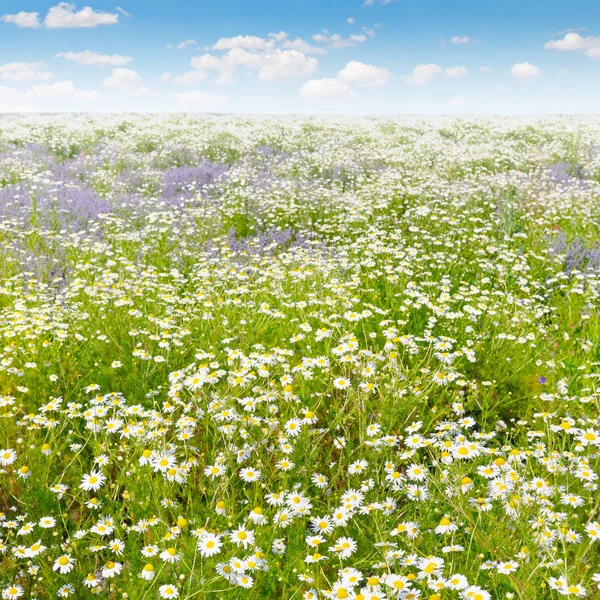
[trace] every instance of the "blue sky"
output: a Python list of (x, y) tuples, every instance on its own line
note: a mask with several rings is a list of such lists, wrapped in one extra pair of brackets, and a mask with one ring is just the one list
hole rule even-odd
[(285, 2), (226, 0), (216, 2), (184, 1), (123, 0), (119, 5), (102, 0), (74, 3), (33, 0), (0, 0), (0, 111), (98, 111), (373, 114), (522, 114), (599, 112), (600, 72), (600, 2), (577, 0), (412, 0), (289, 0)]

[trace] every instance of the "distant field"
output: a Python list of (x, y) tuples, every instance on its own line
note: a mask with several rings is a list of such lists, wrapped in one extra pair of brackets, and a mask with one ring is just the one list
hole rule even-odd
[(0, 585), (3, 598), (236, 599), (465, 600), (596, 598), (600, 597), (600, 317), (600, 120), (451, 120), (140, 117), (9, 117), (0, 120)]

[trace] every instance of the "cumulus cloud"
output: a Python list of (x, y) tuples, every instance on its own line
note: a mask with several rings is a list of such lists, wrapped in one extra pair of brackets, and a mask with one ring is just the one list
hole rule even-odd
[(239, 36), (228, 38), (220, 38), (211, 48), (214, 50), (229, 50), (239, 48), (249, 50), (266, 50), (274, 46), (274, 41), (254, 36), (244, 35), (237, 35)]
[(289, 49), (293, 49), (297, 50), (306, 54), (325, 54), (327, 51), (323, 48), (314, 46), (305, 41), (300, 38), (296, 38), (295, 40), (287, 40), (282, 44), (283, 48)]
[(97, 90), (80, 90), (70, 81), (62, 81), (50, 84), (38, 84), (24, 91), (12, 87), (0, 86), (0, 112), (40, 111), (57, 108), (62, 109), (65, 101), (74, 101), (77, 107), (80, 102), (87, 103), (100, 100), (102, 96)]
[(600, 58), (600, 36), (582, 36), (578, 33), (574, 32), (569, 32), (561, 39), (548, 41), (543, 47), (548, 50), (569, 51), (578, 51), (583, 53), (590, 58)]
[[(77, 12), (76, 6), (67, 2), (61, 2), (50, 8), (42, 24), (47, 28), (92, 28), (102, 25), (109, 25), (118, 23), (119, 14), (97, 11), (87, 6)], [(38, 12), (28, 12), (22, 11), (16, 14), (7, 14), (0, 17), (0, 21), (14, 24), (22, 28), (29, 28), (36, 29), (41, 27), (42, 25)], [(122, 14), (129, 16), (123, 9), (115, 9)]]
[(133, 60), (132, 57), (120, 55), (116, 54), (112, 55), (97, 53), (88, 50), (81, 52), (67, 52), (55, 54), (55, 57), (73, 61), (85, 66), (96, 66), (105, 67), (109, 66), (114, 67), (120, 67), (125, 66)]
[(311, 80), (304, 84), (300, 91), (300, 95), (305, 99), (312, 101), (316, 100), (335, 99), (354, 96), (355, 94), (350, 86), (341, 82), (336, 78), (323, 78), (325, 79)]
[(404, 80), (411, 85), (423, 85), (432, 81), (443, 72), (442, 68), (438, 65), (433, 63), (428, 64), (420, 64), (415, 67), (410, 75), (404, 77)]
[(269, 32), (268, 37), (276, 41), (276, 42), (280, 42), (284, 41), (287, 37), (287, 33), (283, 31), (281, 31), (277, 33), (270, 33)]
[(47, 99), (56, 99), (68, 97), (89, 101), (93, 100), (97, 100), (102, 96), (96, 91), (90, 91), (77, 89), (71, 81), (64, 81), (51, 84), (40, 84), (32, 87), (29, 92), (32, 96)]
[(361, 87), (376, 87), (385, 85), (392, 75), (387, 69), (367, 64), (357, 61), (350, 61), (338, 73), (336, 78), (327, 78), (308, 81), (301, 89), (300, 93), (303, 98), (313, 101), (357, 96), (352, 86)]
[(464, 45), (469, 43), (473, 41), (470, 37), (466, 36), (453, 36), (450, 41), (451, 44), (458, 45)]
[(140, 74), (132, 70), (124, 68), (118, 68), (112, 70), (111, 76), (103, 80), (102, 85), (119, 91), (139, 94), (145, 92), (146, 88), (143, 79)]
[(514, 77), (522, 81), (534, 78), (542, 74), (542, 70), (536, 66), (531, 64), (527, 62), (517, 63), (512, 67), (511, 72)]
[(355, 23), (355, 19), (351, 17), (350, 17), (346, 19), (346, 22), (351, 25)]
[(351, 61), (339, 72), (337, 78), (340, 83), (351, 85), (356, 85), (362, 87), (367, 87), (382, 86), (386, 84), (391, 75), (387, 69), (367, 64), (357, 61)]
[(168, 72), (162, 74), (159, 80), (163, 83), (172, 83), (172, 84), (188, 86), (195, 85), (202, 81), (207, 77), (207, 73), (205, 71), (197, 70), (193, 70), (180, 75), (173, 75)]
[(469, 70), (464, 66), (457, 65), (457, 66), (444, 69), (444, 78), (453, 78), (466, 76)]
[(404, 77), (403, 79), (408, 83), (412, 85), (424, 85), (431, 82), (442, 74), (444, 78), (454, 78), (466, 76), (468, 74), (468, 70), (465, 66), (457, 65), (453, 67), (449, 67), (444, 69), (438, 65), (433, 63), (427, 64), (420, 64), (415, 67), (410, 75)]
[(15, 14), (7, 14), (0, 17), (1, 22), (14, 24), (21, 28), (27, 28), (36, 29), (40, 27), (41, 25), (38, 12), (28, 12), (22, 11)]
[(314, 34), (312, 37), (313, 41), (325, 44), (329, 47), (335, 49), (350, 47), (367, 40), (367, 36), (362, 34), (355, 34), (345, 38), (338, 34), (329, 34), (328, 30), (324, 30), (320, 33)]
[(304, 76), (309, 75), (315, 71), (318, 63), (316, 59), (307, 55), (300, 51), (292, 49), (288, 50), (274, 49), (264, 53), (260, 52), (251, 52), (242, 48), (233, 48), (224, 55), (220, 56), (205, 54), (192, 59), (191, 64), (194, 68), (204, 70), (216, 70), (220, 72), (219, 82), (230, 82), (237, 67), (244, 67), (249, 70), (257, 71), (259, 80), (270, 81), (291, 77)]
[[(211, 51), (191, 59), (192, 68), (204, 71), (214, 71), (218, 72), (217, 83), (231, 83), (238, 69), (244, 69), (255, 72), (258, 79), (264, 81), (274, 81), (287, 78), (309, 76), (317, 70), (318, 62), (314, 55), (326, 54), (327, 48), (321, 45), (315, 45), (301, 38), (290, 39), (285, 31), (271, 32), (265, 37), (249, 35), (240, 35), (220, 38), (211, 46), (205, 47)], [(351, 36), (345, 39), (338, 35), (330, 35), (325, 31), (321, 34), (316, 34), (313, 39), (330, 47), (346, 44), (351, 45), (364, 41), (368, 38), (363, 34)], [(173, 75), (165, 74), (164, 79), (174, 81)], [(192, 75), (187, 75), (188, 80)]]
[(293, 49), (289, 50), (283, 50), (277, 49), (273, 52), (265, 55), (265, 61), (259, 68), (258, 78), (264, 81), (270, 81), (289, 77), (306, 76), (311, 74), (316, 70), (318, 62), (315, 58), (307, 56), (302, 52)]
[(31, 112), (36, 110), (36, 107), (32, 104), (28, 95), (15, 88), (0, 85), (0, 113), (13, 112)]
[(7, 81), (21, 82), (28, 81), (47, 81), (53, 79), (53, 74), (44, 70), (46, 64), (38, 62), (13, 62), (0, 65), (0, 79)]
[(216, 70), (222, 68), (224, 62), (225, 56), (221, 57), (207, 53), (206, 54), (192, 58), (191, 62), (191, 66), (197, 69), (211, 69)]
[(96, 11), (88, 6), (77, 12), (75, 5), (65, 2), (61, 2), (48, 10), (44, 23), (47, 28), (94, 28), (100, 25), (109, 25), (118, 23), (118, 14)]

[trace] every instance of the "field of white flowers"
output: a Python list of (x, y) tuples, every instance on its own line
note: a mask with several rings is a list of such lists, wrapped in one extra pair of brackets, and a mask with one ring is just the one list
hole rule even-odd
[(252, 599), (461, 600), (599, 598), (600, 569), (600, 121), (416, 120), (86, 116), (1, 118), (0, 124), (0, 587), (2, 598)]

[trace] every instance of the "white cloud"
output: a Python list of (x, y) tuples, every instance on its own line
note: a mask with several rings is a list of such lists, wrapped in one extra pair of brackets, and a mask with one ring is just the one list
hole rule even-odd
[(120, 67), (125, 66), (133, 60), (132, 57), (115, 54), (115, 55), (96, 53), (87, 50), (79, 53), (73, 52), (57, 53), (55, 57), (73, 61), (85, 66), (96, 66), (105, 67), (109, 66), (114, 67)]
[(168, 72), (161, 74), (160, 81), (163, 83), (170, 83), (187, 86), (195, 85), (202, 81), (207, 77), (207, 72), (199, 70), (193, 70), (185, 73), (181, 75), (175, 76)]
[(184, 41), (183, 41), (179, 44), (178, 44), (177, 48), (181, 50), (188, 46), (193, 45), (197, 45), (197, 41), (194, 39), (189, 39)]
[(542, 70), (535, 66), (527, 62), (518, 63), (513, 66), (511, 70), (512, 75), (518, 79), (524, 81), (528, 79), (534, 78), (542, 74)]
[(277, 42), (281, 42), (287, 38), (287, 33), (283, 31), (281, 31), (277, 33), (270, 33), (269, 32), (268, 37), (273, 39)]
[(312, 38), (315, 42), (327, 44), (330, 47), (336, 49), (344, 48), (353, 46), (359, 43), (365, 42), (368, 38), (366, 36), (361, 34), (357, 35), (350, 35), (347, 39), (338, 34), (329, 34), (328, 30), (323, 30), (323, 32), (313, 35)]
[(464, 45), (469, 43), (473, 41), (470, 37), (466, 36), (453, 36), (450, 41), (451, 44), (460, 45)]
[(316, 59), (308, 56), (297, 50), (283, 50), (277, 49), (271, 53), (264, 55), (265, 63), (260, 67), (258, 77), (260, 80), (269, 81), (290, 77), (305, 76), (312, 74), (316, 69), (318, 63)]
[(242, 48), (233, 48), (224, 55), (220, 56), (205, 54), (192, 59), (191, 64), (194, 68), (204, 70), (219, 70), (219, 82), (224, 83), (231, 81), (235, 70), (239, 67), (244, 67), (250, 70), (258, 71), (258, 78), (264, 81), (270, 81), (284, 78), (309, 75), (315, 71), (318, 63), (316, 59), (308, 56), (302, 52), (294, 49), (288, 50), (274, 49), (265, 53), (259, 52), (250, 52)]
[(0, 21), (14, 24), (21, 28), (29, 28), (36, 29), (40, 27), (39, 14), (38, 12), (28, 12), (22, 11), (16, 14), (7, 14), (0, 17)]
[(350, 17), (346, 19), (346, 22), (351, 25), (355, 23), (355, 19), (351, 17)]
[(344, 84), (366, 87), (382, 86), (386, 84), (391, 75), (387, 69), (370, 65), (356, 61), (351, 61), (339, 72), (337, 77), (338, 81)]
[(460, 106), (465, 104), (465, 99), (462, 97), (454, 97), (456, 98), (452, 98), (448, 103), (450, 105), (456, 106)]
[(221, 68), (223, 61), (223, 57), (216, 56), (208, 53), (203, 55), (195, 57), (191, 59), (191, 66), (197, 69), (212, 69), (216, 70)]
[(353, 96), (355, 95), (351, 87), (339, 81), (335, 78), (324, 78), (326, 79), (311, 80), (304, 84), (300, 91), (301, 96), (306, 99), (311, 101), (329, 99), (336, 99)]
[(429, 64), (423, 64), (417, 65), (409, 76), (404, 77), (404, 80), (408, 83), (414, 85), (423, 85), (430, 82), (443, 72), (442, 68), (436, 64), (431, 63)]
[(32, 87), (29, 92), (32, 96), (45, 99), (56, 99), (68, 97), (89, 101), (93, 100), (97, 100), (102, 96), (96, 91), (90, 91), (80, 90), (76, 88), (71, 81), (63, 81), (50, 84), (40, 84)]
[(466, 76), (469, 70), (464, 66), (457, 65), (457, 66), (444, 69), (444, 78), (452, 78)]
[(138, 93), (142, 93), (146, 91), (143, 79), (137, 72), (129, 69), (122, 68), (112, 69), (111, 76), (103, 80), (102, 84), (106, 87), (125, 92)]
[(239, 48), (234, 48), (224, 55), (220, 56), (209, 54), (205, 54), (201, 56), (195, 57), (190, 61), (193, 68), (204, 70), (215, 70), (219, 72), (218, 83), (231, 83), (236, 69), (242, 66), (251, 70), (257, 70), (260, 66), (262, 60), (264, 56), (262, 53), (248, 52), (247, 50)]
[(31, 104), (29, 96), (25, 93), (15, 88), (0, 85), (0, 113), (13, 112), (30, 112), (35, 111), (35, 106)]
[(274, 42), (255, 36), (245, 36), (240, 35), (230, 38), (221, 38), (212, 47), (213, 50), (229, 50), (239, 48), (249, 50), (261, 50), (263, 51), (273, 47)]
[(344, 68), (339, 71), (336, 78), (327, 78), (309, 81), (301, 88), (300, 93), (303, 98), (310, 100), (323, 100), (347, 97), (353, 97), (357, 95), (352, 86), (363, 87), (373, 87), (385, 85), (391, 76), (387, 69), (370, 65), (357, 61), (350, 61)]
[(79, 11), (76, 11), (75, 5), (65, 2), (61, 2), (48, 10), (44, 23), (47, 28), (93, 28), (102, 25), (109, 25), (118, 23), (118, 14), (96, 11), (88, 6)]
[(47, 71), (41, 70), (45, 67), (44, 63), (36, 62), (29, 63), (19, 62), (13, 62), (0, 65), (0, 79), (7, 81), (21, 82), (26, 81), (47, 81), (53, 79), (53, 74)]
[(119, 6), (118, 5), (115, 9), (115, 10), (123, 15), (123, 16), (128, 17), (132, 17), (132, 15)]
[(101, 100), (101, 94), (94, 90), (82, 90), (75, 87), (71, 81), (63, 81), (50, 84), (40, 84), (23, 91), (10, 87), (0, 86), (0, 112), (42, 111), (52, 109), (64, 109), (65, 101), (72, 101), (71, 108), (79, 108), (81, 102), (86, 103)]
[(563, 39), (548, 41), (543, 47), (548, 50), (569, 51), (577, 51), (582, 52), (587, 56), (591, 58), (600, 58), (600, 36), (582, 36), (578, 33), (570, 32), (565, 35)]
[(283, 44), (283, 48), (290, 49), (294, 49), (303, 52), (307, 54), (324, 54), (327, 52), (324, 48), (313, 46), (308, 43), (300, 38), (296, 38), (295, 40), (286, 40)]

